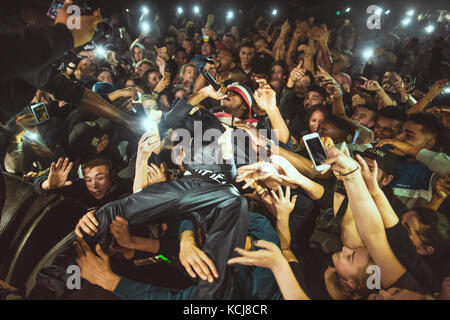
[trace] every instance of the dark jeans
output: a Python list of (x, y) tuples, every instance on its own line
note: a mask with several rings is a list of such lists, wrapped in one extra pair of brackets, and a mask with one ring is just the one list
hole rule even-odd
[(200, 280), (196, 294), (197, 299), (230, 299), (233, 295), (233, 268), (227, 267), (227, 259), (236, 256), (235, 247), (244, 247), (248, 229), (248, 219), (247, 202), (232, 185), (214, 184), (194, 179), (181, 179), (157, 184), (148, 187), (123, 199), (109, 203), (98, 210), (95, 215), (99, 223), (99, 232), (93, 237), (85, 236), (86, 241), (91, 245), (98, 241), (103, 249), (107, 249), (112, 240), (112, 236), (109, 231), (109, 226), (117, 215), (126, 219), (130, 226), (147, 223), (158, 223), (170, 218), (185, 219), (192, 219), (202, 230), (208, 234), (202, 249), (215, 263), (219, 276), (212, 284), (205, 280)]

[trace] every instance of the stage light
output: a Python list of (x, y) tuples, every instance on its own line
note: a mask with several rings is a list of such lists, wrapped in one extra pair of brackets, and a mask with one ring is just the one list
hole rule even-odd
[(35, 142), (38, 142), (39, 141), (39, 137), (38, 133), (29, 131), (27, 131), (26, 134), (27, 137), (31, 140)]
[(443, 89), (442, 94), (448, 95), (449, 93), (450, 95), (450, 87), (447, 87)]
[(409, 10), (406, 14), (411, 17), (412, 16), (413, 16), (415, 11), (413, 10)]
[(156, 126), (157, 125), (155, 121), (149, 117), (146, 117), (141, 120), (141, 125), (143, 129), (147, 132), (154, 130), (154, 129)]
[(95, 51), (94, 49), (95, 55), (97, 58), (101, 58), (106, 57), (107, 52), (105, 48), (102, 46), (96, 46)]
[(390, 12), (390, 10), (387, 10), (385, 13), (387, 16)]
[(433, 25), (427, 25), (429, 26), (425, 27), (425, 32), (426, 32), (430, 34), (435, 30), (435, 26)]
[(127, 7), (126, 10), (127, 14), (129, 11), (129, 9)]
[(177, 13), (181, 15), (182, 13), (183, 15), (183, 8), (182, 7), (178, 7), (177, 9)]
[(405, 27), (411, 23), (411, 18), (406, 18), (401, 21), (401, 22), (404, 27)]
[(200, 7), (196, 5), (196, 6), (193, 7), (193, 10), (194, 14), (199, 14), (200, 12)]
[(151, 28), (149, 23), (147, 22), (143, 22), (141, 25), (141, 29), (144, 33), (148, 33), (149, 32)]
[(276, 16), (278, 14), (278, 10), (277, 9), (273, 9), (272, 12), (272, 16)]
[(373, 57), (374, 53), (374, 50), (371, 48), (367, 48), (369, 49), (365, 49), (362, 53), (363, 58), (366, 60), (368, 60)]
[(336, 15), (340, 15), (341, 13), (342, 12), (338, 10), (337, 12), (336, 10)]
[(379, 8), (381, 9), (377, 9), (376, 12), (377, 15), (381, 15), (383, 11), (383, 9)]
[(142, 6), (142, 13), (145, 15), (149, 13), (149, 11), (148, 7), (144, 6), (143, 8)]
[(233, 10), (232, 12), (231, 10), (227, 12), (227, 14), (226, 18), (229, 20), (233, 19), (234, 17), (234, 15)]
[(344, 11), (347, 13), (351, 11), (351, 8), (348, 8)]

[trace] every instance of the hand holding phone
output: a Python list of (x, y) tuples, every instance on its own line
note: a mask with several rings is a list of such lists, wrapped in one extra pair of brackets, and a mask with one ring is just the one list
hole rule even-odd
[(302, 138), (307, 149), (309, 155), (317, 171), (323, 171), (329, 169), (330, 165), (326, 164), (322, 164), (323, 161), (327, 159), (327, 155), (319, 135), (317, 133), (313, 133), (304, 136)]

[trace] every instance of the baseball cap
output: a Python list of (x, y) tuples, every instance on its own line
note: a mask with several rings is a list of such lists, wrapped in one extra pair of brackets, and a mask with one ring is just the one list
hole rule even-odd
[(227, 90), (233, 91), (234, 92), (240, 95), (248, 107), (249, 109), (249, 113), (248, 118), (250, 119), (252, 118), (251, 113), (252, 115), (253, 99), (253, 90), (247, 86), (247, 85), (236, 82), (234, 82), (227, 86)]
[(385, 172), (389, 175), (393, 175), (395, 173), (397, 166), (397, 158), (394, 154), (387, 150), (383, 148), (370, 148), (363, 151), (365, 152), (355, 151), (354, 154), (358, 154), (362, 157), (366, 157), (376, 161), (378, 166)]

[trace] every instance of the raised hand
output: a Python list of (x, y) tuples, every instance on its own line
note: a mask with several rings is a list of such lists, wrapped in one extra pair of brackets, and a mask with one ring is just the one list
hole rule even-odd
[(238, 169), (238, 174), (235, 182), (240, 182), (245, 181), (245, 185), (242, 187), (245, 189), (251, 186), (258, 181), (262, 181), (270, 179), (278, 182), (282, 182), (278, 172), (273, 164), (266, 162), (261, 161), (250, 165), (243, 166)]
[(159, 167), (152, 163), (150, 166), (147, 166), (148, 177), (149, 185), (155, 184), (161, 182), (167, 181), (167, 177), (165, 173), (165, 169), (164, 164), (161, 164), (160, 167)]
[(160, 93), (166, 89), (170, 84), (170, 79), (171, 75), (169, 72), (165, 72), (163, 76), (159, 82), (158, 83), (154, 90), (155, 92)]
[(259, 89), (255, 91), (254, 96), (254, 98), (258, 106), (267, 112), (270, 109), (276, 108), (276, 94), (275, 90), (272, 89), (265, 79), (257, 79), (256, 81), (259, 85)]
[(337, 177), (344, 176), (344, 177), (353, 172), (359, 169), (359, 165), (356, 161), (352, 159), (347, 148), (346, 147), (344, 153), (339, 150), (333, 146), (325, 146), (325, 148), (328, 158), (322, 163), (331, 165), (331, 168)]
[(442, 80), (438, 80), (435, 82), (430, 90), (435, 96), (439, 95), (444, 89), (445, 87), (449, 85), (449, 80), (445, 79), (440, 79)]
[(287, 86), (289, 87), (293, 87), (296, 81), (300, 79), (305, 75), (306, 71), (306, 70), (302, 68), (303, 64), (303, 61), (300, 61), (298, 65), (293, 69), (292, 70), (289, 77)]
[(95, 216), (96, 209), (95, 209), (86, 213), (78, 222), (75, 229), (75, 233), (79, 238), (83, 238), (83, 234), (82, 231), (92, 236), (99, 231), (97, 227), (99, 226), (99, 223)]
[(179, 258), (181, 263), (191, 277), (196, 278), (197, 274), (202, 280), (208, 280), (211, 284), (214, 280), (213, 276), (218, 279), (219, 275), (213, 261), (209, 258), (207, 254), (200, 249), (195, 243), (195, 240), (191, 237), (185, 238), (182, 233), (182, 237), (180, 243), (180, 247)]
[(101, 248), (99, 244), (96, 245), (96, 254), (93, 253), (87, 243), (82, 239), (78, 239), (73, 244), (78, 257), (77, 257), (76, 261), (81, 270), (81, 277), (94, 284), (100, 286), (109, 291), (113, 291), (119, 282), (120, 281), (120, 277), (112, 272), (110, 265), (109, 257)]
[(162, 58), (163, 60), (168, 61), (169, 59), (168, 52), (166, 47), (159, 48), (155, 45), (154, 47), (155, 51), (156, 52), (158, 57)]
[(382, 190), (380, 190), (377, 178), (378, 174), (378, 166), (376, 161), (373, 162), (373, 167), (371, 170), (364, 159), (358, 154), (357, 153), (356, 157), (360, 165), (362, 175), (368, 189), (372, 196), (373, 195)]
[(68, 176), (73, 166), (73, 162), (69, 162), (69, 158), (59, 158), (56, 164), (52, 161), (48, 178), (42, 184), (42, 188), (45, 190), (49, 190), (66, 187), (72, 184), (72, 181), (67, 181)]
[(359, 77), (366, 82), (360, 87), (362, 88), (369, 91), (377, 91), (382, 89), (382, 88), (377, 81), (374, 80), (370, 80), (364, 77)]
[(281, 28), (281, 32), (280, 37), (287, 36), (287, 35), (290, 31), (291, 28), (289, 22), (287, 18), (283, 24), (282, 24)]
[(274, 270), (278, 268), (281, 263), (285, 260), (279, 247), (273, 243), (268, 241), (263, 240), (255, 241), (254, 245), (263, 249), (254, 251), (247, 251), (240, 248), (235, 248), (236, 252), (242, 256), (229, 259), (227, 263), (230, 264), (240, 264), (250, 266), (257, 266), (267, 268)]
[(282, 187), (280, 186), (277, 188), (278, 194), (273, 190), (270, 191), (274, 200), (274, 204), (276, 211), (278, 219), (288, 219), (295, 206), (297, 195), (296, 195), (291, 198), (291, 191), (290, 186), (286, 187), (286, 193), (284, 193)]
[(79, 47), (87, 43), (91, 40), (94, 35), (97, 25), (102, 19), (100, 9), (95, 10), (91, 16), (83, 16), (79, 17), (80, 24), (73, 26), (69, 24), (70, 18), (69, 20), (69, 15), (67, 12), (68, 7), (73, 4), (71, 0), (66, 0), (63, 7), (59, 9), (58, 14), (55, 20), (55, 24), (60, 23), (65, 24), (69, 29), (72, 35), (74, 42), (74, 48)]
[(115, 218), (110, 225), (110, 232), (114, 237), (119, 245), (126, 248), (130, 247), (132, 241), (129, 230), (128, 221), (120, 216), (116, 216)]
[(394, 147), (392, 151), (392, 153), (402, 156), (405, 154), (415, 157), (417, 156), (421, 149), (419, 147), (409, 144), (406, 143), (396, 139), (383, 139), (377, 143), (376, 147), (382, 147), (386, 145), (390, 145)]
[(138, 144), (138, 151), (137, 158), (140, 159), (147, 159), (151, 156), (152, 152), (153, 152), (159, 148), (161, 144), (159, 133), (156, 128), (155, 130), (152, 130), (144, 134), (141, 138)]

